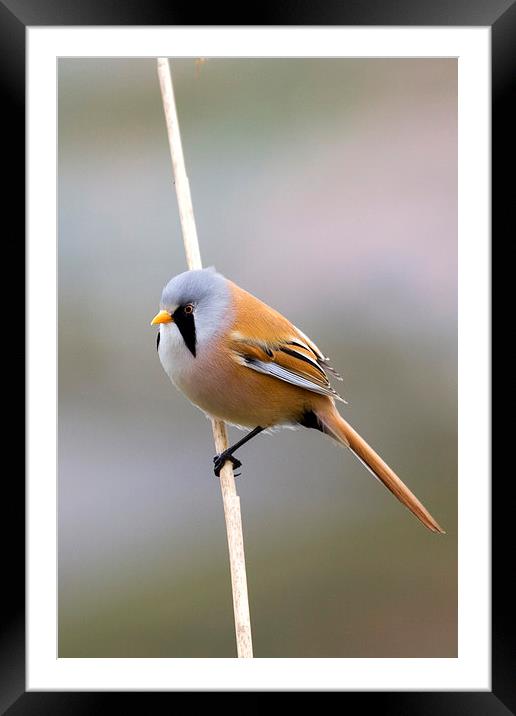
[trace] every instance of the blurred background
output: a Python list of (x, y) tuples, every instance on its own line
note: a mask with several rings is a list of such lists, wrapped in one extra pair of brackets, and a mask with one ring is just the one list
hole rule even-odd
[[(288, 316), (328, 354), (345, 381), (337, 386), (350, 403), (340, 411), (392, 466), (448, 532), (444, 537), (429, 533), (351, 455), (314, 431), (303, 429), (259, 437), (241, 450), (245, 470), (237, 485), (241, 496), (255, 655), (259, 657), (452, 657), (457, 655), (457, 235), (457, 67), (454, 59), (278, 59), (209, 60), (200, 65), (193, 60), (172, 61), (180, 122), (204, 265), (211, 265)], [(168, 278), (186, 269), (155, 59), (60, 59), (59, 64), (59, 657), (232, 657), (235, 652), (229, 569), (220, 488), (212, 472), (213, 445), (209, 421), (169, 383), (156, 354), (156, 328), (149, 326)], [(232, 442), (242, 434), (231, 428)]]

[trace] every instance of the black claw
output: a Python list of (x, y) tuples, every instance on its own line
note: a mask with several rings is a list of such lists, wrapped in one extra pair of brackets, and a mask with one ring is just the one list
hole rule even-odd
[(232, 454), (228, 454), (224, 453), (214, 456), (213, 460), (214, 462), (214, 472), (217, 477), (220, 477), (220, 472), (226, 461), (230, 461), (232, 464), (234, 469), (241, 467), (242, 463), (236, 458)]

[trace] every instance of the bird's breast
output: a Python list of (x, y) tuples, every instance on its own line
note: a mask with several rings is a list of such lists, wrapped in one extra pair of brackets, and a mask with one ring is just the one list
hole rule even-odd
[(173, 383), (194, 403), (202, 409), (208, 412), (213, 412), (215, 407), (213, 401), (228, 371), (223, 369), (224, 359), (215, 342), (208, 345), (197, 345), (195, 357), (186, 345), (180, 332), (174, 324), (169, 324), (161, 327), (160, 342), (158, 351), (163, 368)]

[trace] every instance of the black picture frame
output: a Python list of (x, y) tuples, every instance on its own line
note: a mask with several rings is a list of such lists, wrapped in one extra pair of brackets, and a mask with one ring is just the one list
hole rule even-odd
[[(306, 3), (284, 0), (273, 7), (260, 6), (261, 18), (239, 18), (235, 7), (221, 8), (219, 4), (200, 9), (195, 3), (171, 3), (162, 5), (154, 1), (80, 0), (0, 0), (0, 73), (4, 150), (11, 149), (12, 159), (4, 165), (4, 227), (9, 214), (16, 220), (10, 224), (9, 239), (3, 244), (23, 253), (25, 226), (25, 41), (27, 26), (96, 25), (194, 25), (201, 13), (204, 25), (283, 25), (490, 26), (492, 34), (492, 224), (498, 250), (511, 245), (514, 232), (508, 214), (514, 199), (514, 145), (512, 140), (516, 119), (514, 107), (516, 74), (516, 0), (435, 0), (428, 2), (413, 0), (369, 0), (362, 2), (342, 2)], [(516, 643), (514, 637), (513, 595), (510, 585), (514, 562), (510, 547), (514, 542), (512, 524), (513, 503), (508, 499), (503, 480), (510, 484), (512, 477), (509, 470), (504, 476), (499, 473), (492, 480), (492, 692), (341, 692), (344, 708), (359, 699), (361, 708), (380, 709), (383, 714), (437, 715), (476, 714), (500, 716), (516, 712)], [(23, 478), (11, 467), (3, 482), (3, 539), (4, 575), (2, 595), (4, 602), (0, 634), (0, 712), (16, 716), (23, 714), (89, 714), (120, 708), (120, 699), (131, 698), (131, 706), (149, 711), (149, 700), (178, 698), (173, 693), (25, 692), (25, 490)], [(5, 310), (20, 312), (21, 296), (11, 294), (4, 305)], [(18, 350), (21, 326), (16, 326), (16, 335), (8, 335), (10, 356)], [(502, 431), (493, 436), (493, 456), (505, 437)], [(502, 284), (495, 295), (501, 308), (504, 297)], [(21, 357), (13, 363), (22, 370)]]

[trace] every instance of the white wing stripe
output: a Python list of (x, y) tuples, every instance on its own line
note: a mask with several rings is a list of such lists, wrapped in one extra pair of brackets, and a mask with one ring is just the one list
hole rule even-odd
[(251, 358), (244, 357), (245, 365), (255, 371), (270, 375), (284, 381), (322, 395), (328, 395), (340, 400), (342, 400), (331, 387), (326, 387), (317, 384), (297, 374), (290, 371), (275, 363), (269, 362), (265, 362)]
[(320, 350), (299, 328), (295, 327), (296, 330), (304, 341), (308, 344), (305, 346), (315, 354), (317, 358), (324, 361), (325, 359), (324, 355)]

